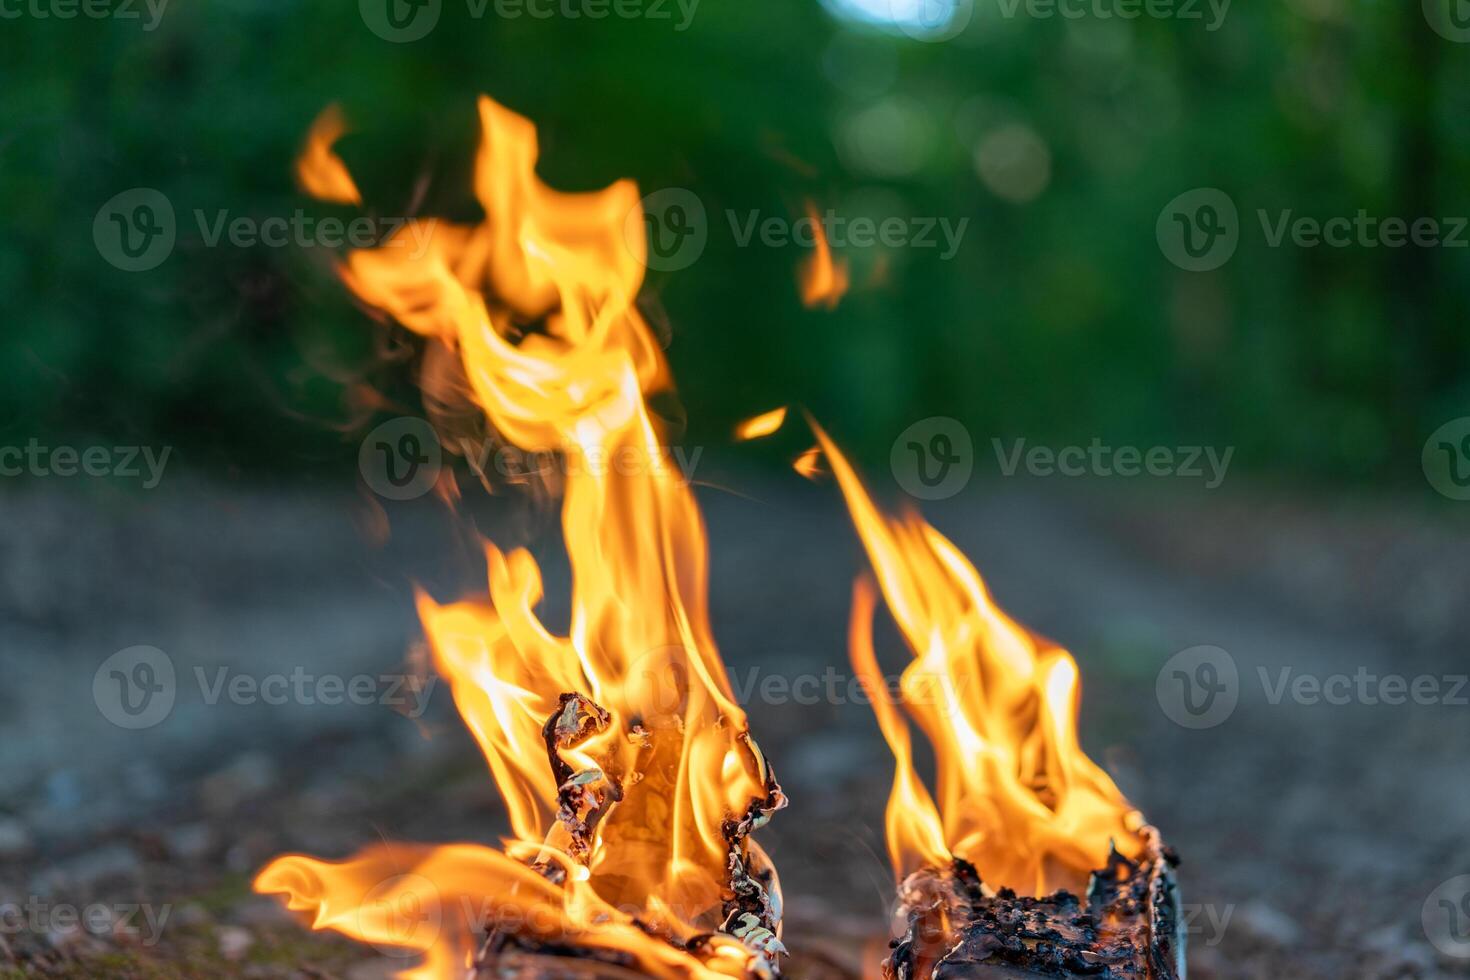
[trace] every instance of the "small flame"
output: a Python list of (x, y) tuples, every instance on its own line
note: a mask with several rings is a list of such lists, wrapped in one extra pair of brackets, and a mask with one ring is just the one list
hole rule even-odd
[(739, 441), (748, 441), (768, 436), (778, 431), (784, 423), (787, 413), (785, 406), (757, 415), (740, 423), (735, 429), (735, 438)]
[[(534, 915), (538, 925), (506, 931), (525, 936), (553, 935), (581, 947), (605, 947), (631, 954), (643, 971), (660, 977), (756, 974), (782, 948), (765, 922), (779, 918), (779, 890), (763, 851), (746, 837), (785, 802), (734, 698), (706, 616), (706, 533), (692, 493), (660, 447), (666, 433), (645, 399), (670, 388), (663, 352), (634, 302), (642, 281), (645, 242), (624, 240), (625, 219), (638, 216), (639, 193), (629, 180), (583, 195), (554, 192), (536, 177), (537, 141), (531, 122), (482, 97), (482, 138), (473, 183), (486, 220), (473, 228), (435, 221), (426, 246), (350, 251), (340, 274), (358, 297), (450, 352), (496, 433), (526, 451), (558, 451), (568, 458), (561, 524), (572, 571), (572, 613), (568, 635), (553, 634), (534, 611), (543, 596), (540, 571), (530, 552), (486, 546), (489, 599), (441, 604), (422, 594), (417, 605), (434, 657), (506, 803), (513, 834), (503, 853), (472, 845), (379, 848), (337, 865), (302, 856), (282, 856), (259, 874), (256, 890), (285, 894), (290, 907), (315, 912), (314, 926), (420, 951), (425, 961), (404, 977), (439, 980), (462, 977), (473, 937), (487, 927), (462, 911), (478, 904), (494, 922)], [(433, 934), (387, 935), (368, 893), (405, 874), (415, 886), (388, 898), (424, 909), (432, 896), (447, 910)], [(339, 121), (329, 110), (313, 129), (301, 173), (319, 173)]]
[(814, 203), (808, 201), (805, 206), (813, 230), (814, 252), (804, 260), (799, 271), (800, 293), (803, 304), (810, 308), (820, 306), (830, 310), (835, 308), (846, 293), (849, 285), (849, 269), (846, 260), (834, 260), (821, 219)]
[(800, 453), (792, 462), (792, 468), (800, 475), (809, 480), (815, 480), (824, 474), (820, 461), (821, 453), (819, 447), (814, 446)]
[(883, 692), (872, 644), (871, 619), (876, 601), (870, 584), (862, 580), (856, 590), (849, 644), (855, 669), (869, 687), (880, 727), (897, 761), (887, 814), (889, 853), (899, 878), (919, 868), (943, 866), (951, 854), (974, 864), (987, 885), (1040, 896), (1065, 886), (1081, 890), (1090, 872), (1106, 866), (1111, 844), (1128, 858), (1140, 855), (1142, 816), (1130, 806), (1109, 777), (1084, 754), (1077, 740), (1078, 671), (1068, 652), (1019, 626), (995, 605), (973, 564), (949, 541), (915, 514), (892, 520), (877, 510), (853, 469), (820, 428), (818, 439), (833, 469), (889, 607), (914, 657), (900, 678), (901, 705), (933, 744), (936, 766), (937, 807), (913, 769), (907, 723)]
[(304, 192), (319, 199), (339, 203), (361, 205), (361, 196), (354, 181), (342, 160), (334, 153), (333, 146), (346, 132), (345, 119), (339, 107), (334, 104), (323, 110), (310, 127), (303, 150), (298, 160), (296, 169), (298, 182)]

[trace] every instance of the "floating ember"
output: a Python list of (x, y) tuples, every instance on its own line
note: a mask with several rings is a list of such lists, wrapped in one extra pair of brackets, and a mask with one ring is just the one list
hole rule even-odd
[[(887, 810), (887, 840), (900, 891), (900, 916), (906, 928), (883, 967), (894, 980), (972, 977), (1092, 977), (1104, 980), (1170, 980), (1183, 975), (1183, 947), (1173, 870), (1176, 860), (1103, 772), (1080, 750), (1075, 727), (1078, 697), (1078, 668), (1068, 652), (1021, 627), (995, 606), (976, 569), (956, 547), (916, 515), (893, 521), (878, 511), (850, 465), (820, 429), (817, 436), (842, 489), (890, 610), (915, 658), (901, 675), (899, 704), (893, 703), (881, 678), (871, 638), (876, 597), (869, 579), (857, 583), (850, 637), (852, 662), (872, 695), (875, 713), (897, 763)], [(909, 729), (899, 707), (919, 724), (935, 750), (938, 806), (914, 768)]]

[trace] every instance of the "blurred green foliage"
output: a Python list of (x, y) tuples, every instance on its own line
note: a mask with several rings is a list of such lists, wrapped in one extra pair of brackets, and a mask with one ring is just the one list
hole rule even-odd
[[(648, 278), (671, 328), (671, 357), (695, 438), (722, 440), (737, 419), (779, 404), (804, 403), (858, 449), (880, 457), (909, 422), (938, 413), (963, 419), (979, 441), (1024, 436), (1035, 442), (1202, 443), (1239, 446), (1236, 465), (1260, 471), (1413, 477), (1424, 435), (1470, 405), (1470, 249), (1269, 248), (1256, 211), (1316, 217), (1470, 215), (1470, 50), (1429, 31), (1418, 0), (1298, 0), (1234, 6), (1218, 32), (1197, 21), (1003, 17), (999, 0), (980, 0), (961, 36), (936, 44), (845, 17), (813, 0), (702, 0), (686, 31), (673, 19), (506, 18), (450, 0), (427, 38), (392, 44), (371, 33), (353, 3), (292, 0), (173, 0), (153, 31), (138, 20), (22, 16), (0, 21), (0, 287), (7, 318), (0, 344), (0, 436), (169, 442), (201, 466), (282, 468), (349, 457), (343, 380), (375, 374), (375, 329), (330, 274), (324, 249), (208, 246), (192, 215), (351, 214), (307, 200), (294, 189), (290, 164), (310, 121), (329, 102), (341, 102), (354, 130), (339, 146), (374, 212), (474, 215), (467, 177), (477, 134), (473, 96), (484, 91), (539, 123), (546, 180), (573, 190), (632, 175), (647, 190), (676, 186), (695, 191), (709, 212), (710, 245), (693, 267)], [(970, 219), (959, 253), (946, 262), (938, 249), (846, 249), (855, 288), (835, 312), (802, 308), (794, 280), (803, 249), (738, 245), (728, 215), (798, 216), (805, 197), (845, 214)], [(1160, 210), (1178, 193), (1219, 186), (1239, 204), (1243, 237), (1236, 257), (1217, 272), (1185, 273), (1165, 259), (1154, 236)], [(92, 221), (103, 201), (135, 185), (161, 189), (178, 212), (179, 244), (158, 269), (128, 274), (105, 263), (92, 242)]]

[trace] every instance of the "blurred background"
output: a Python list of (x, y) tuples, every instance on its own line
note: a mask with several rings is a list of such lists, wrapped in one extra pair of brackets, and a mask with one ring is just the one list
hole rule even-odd
[[(1468, 398), (1465, 253), (1452, 248), (1269, 248), (1256, 211), (1303, 216), (1445, 217), (1470, 213), (1470, 89), (1465, 48), (1428, 31), (1421, 4), (1323, 0), (1191, 8), (1201, 19), (1008, 16), (999, 0), (953, 8), (964, 29), (941, 43), (919, 41), (893, 24), (946, 24), (947, 0), (834, 0), (777, 4), (698, 3), (691, 17), (669, 0), (666, 19), (474, 16), (464, 2), (446, 2), (432, 31), (410, 43), (384, 42), (351, 10), (249, 0), (168, 5), (155, 21), (139, 0), (137, 20), (21, 17), (8, 23), (0, 189), (5, 205), (4, 423), (14, 429), (174, 443), (198, 464), (266, 472), (351, 457), (331, 424), (341, 419), (339, 374), (361, 369), (371, 337), (309, 249), (208, 247), (192, 215), (339, 214), (298, 196), (288, 167), (313, 116), (338, 101), (356, 132), (339, 149), (379, 214), (462, 213), (476, 132), (473, 97), (483, 91), (539, 122), (548, 181), (588, 189), (630, 175), (647, 191), (680, 186), (697, 193), (710, 214), (710, 243), (693, 271), (651, 277), (673, 324), (672, 358), (696, 436), (718, 434), (764, 405), (797, 401), (842, 424), (848, 443), (879, 453), (914, 418), (943, 413), (985, 431), (1075, 442), (1092, 438), (1238, 445), (1241, 467), (1275, 477), (1411, 484), (1416, 470), (1402, 464)], [(959, 249), (850, 248), (856, 289), (838, 318), (803, 312), (791, 281), (800, 248), (740, 247), (726, 214), (796, 217), (806, 196), (844, 216), (969, 218)], [(99, 264), (91, 233), (96, 210), (115, 194), (138, 185), (163, 191), (181, 218), (176, 251), (145, 279)], [(1236, 199), (1245, 227), (1237, 257), (1210, 276), (1188, 275), (1160, 256), (1154, 223), (1167, 202), (1195, 187), (1218, 187)]]
[[(835, 490), (789, 472), (811, 440), (797, 423), (761, 443), (733, 444), (736, 422), (777, 405), (804, 405), (850, 449), (885, 500), (915, 502), (974, 559), (1007, 610), (1075, 651), (1083, 671), (1083, 743), (1185, 856), (1186, 900), (1200, 905), (1192, 962), (1200, 977), (1470, 976), (1470, 945), (1438, 942), (1427, 913), (1440, 886), (1470, 872), (1467, 706), (1272, 703), (1257, 670), (1456, 678), (1466, 667), (1470, 470), (1470, 27), (1463, 0), (1288, 0), (1265, 4), (1178, 1), (1132, 19), (1127, 1), (647, 0), (635, 16), (589, 17), (579, 5), (428, 0), (400, 27), (376, 5), (237, 0), (69, 6), (66, 0), (0, 4), (0, 295), (0, 447), (136, 448), (139, 476), (7, 470), (0, 487), (0, 822), (0, 901), (142, 900), (181, 916), (156, 946), (43, 927), (0, 934), (0, 976), (385, 975), (348, 944), (306, 934), (248, 895), (249, 873), (285, 847), (338, 856), (372, 839), (494, 839), (504, 814), (442, 691), (421, 717), (375, 705), (212, 704), (194, 672), (400, 674), (413, 666), (415, 582), (446, 598), (478, 589), (483, 576), (467, 527), (535, 549), (561, 599), (554, 506), (471, 487), (458, 517), (432, 499), (384, 500), (358, 462), (366, 434), (389, 417), (422, 414), (406, 358), (338, 283), (320, 225), (277, 246), (219, 232), (235, 221), (479, 216), (469, 189), (481, 92), (537, 122), (547, 183), (582, 191), (632, 176), (644, 193), (687, 191), (699, 205), (702, 246), (649, 272), (642, 303), (667, 345), (710, 526), (715, 629), (735, 671), (844, 670), (848, 588), (863, 562)], [(880, 830), (889, 759), (863, 706), (753, 703), (757, 732), (795, 803), (769, 830), (797, 928), (837, 967), (881, 927), (889, 888)], [(93, 676), (109, 655), (144, 644), (167, 652), (180, 679), (178, 704), (162, 723), (130, 732), (99, 713)], [(803, 305), (797, 271), (811, 249), (748, 230), (801, 217), (808, 202), (845, 220), (901, 221), (891, 242), (828, 231), (851, 286), (834, 310)], [(1204, 644), (1228, 650), (1242, 680), (1234, 716), (1200, 730), (1174, 723), (1155, 682), (1172, 655)], [(1013, 457), (1016, 446), (1197, 449), (1201, 474), (1067, 476)], [(350, 123), (337, 148), (363, 190), (364, 210), (309, 200), (291, 173), (308, 126), (332, 102)], [(939, 495), (917, 491), (899, 451), (914, 431), (963, 433), (964, 478)], [(107, 236), (116, 200), (131, 208), (143, 190), (168, 202), (174, 229), (163, 254), (121, 257)], [(1352, 221), (1338, 245), (1298, 222)], [(1389, 222), (1434, 228), (1393, 246)]]

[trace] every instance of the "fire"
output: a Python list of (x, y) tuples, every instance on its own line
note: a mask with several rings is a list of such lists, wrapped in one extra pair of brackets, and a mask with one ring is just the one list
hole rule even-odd
[[(647, 401), (671, 388), (663, 353), (634, 302), (642, 281), (645, 242), (624, 237), (628, 217), (640, 215), (639, 194), (630, 180), (590, 193), (557, 193), (536, 177), (537, 137), (530, 122), (484, 97), (474, 190), (486, 218), (476, 227), (435, 222), (427, 247), (351, 251), (340, 272), (356, 296), (449, 353), (496, 434), (525, 451), (557, 451), (567, 463), (561, 525), (573, 576), (570, 630), (558, 636), (537, 617), (542, 577), (530, 552), (486, 546), (489, 599), (440, 604), (421, 594), (418, 608), (434, 657), (506, 803), (513, 832), (502, 852), (476, 845), (377, 847), (338, 864), (292, 854), (276, 859), (258, 875), (254, 887), (313, 915), (313, 926), (423, 953), (423, 962), (401, 977), (441, 980), (463, 977), (479, 934), (489, 931), (615, 953), (650, 975), (710, 977), (769, 973), (778, 952), (779, 890), (767, 857), (747, 836), (785, 802), (734, 698), (709, 627), (706, 606), (706, 537), (694, 496), (660, 447), (667, 433)], [(327, 196), (354, 184), (329, 147), (343, 125), (332, 113), (318, 121), (299, 167), (303, 186)], [(435, 911), (434, 928), (400, 928), (404, 910)]]
[(846, 261), (834, 259), (816, 205), (808, 200), (806, 208), (813, 232), (814, 251), (802, 264), (799, 277), (801, 300), (808, 307), (822, 306), (830, 310), (835, 308), (846, 293), (849, 285), (849, 270)]
[(357, 187), (345, 165), (332, 148), (346, 131), (345, 121), (339, 107), (332, 105), (322, 112), (313, 123), (297, 166), (298, 182), (303, 191), (317, 198), (338, 203), (361, 205), (361, 197)]
[(813, 446), (799, 454), (792, 462), (793, 469), (800, 475), (810, 480), (814, 480), (824, 473), (820, 461), (820, 448)]
[(753, 417), (742, 422), (736, 427), (735, 434), (736, 439), (740, 441), (752, 440), (771, 435), (780, 429), (786, 418), (787, 410), (784, 406)]
[(849, 463), (819, 428), (817, 436), (842, 490), (888, 606), (914, 657), (900, 678), (901, 706), (926, 734), (935, 755), (937, 804), (914, 769), (907, 722), (887, 697), (873, 650), (871, 627), (876, 598), (869, 580), (857, 584), (850, 633), (851, 658), (872, 697), (880, 728), (895, 757), (895, 774), (886, 814), (887, 845), (899, 880), (921, 867), (946, 867), (953, 855), (972, 863), (990, 888), (1009, 887), (1022, 894), (1044, 895), (1064, 886), (1080, 892), (1089, 873), (1106, 865), (1111, 846), (1132, 859), (1142, 851), (1142, 816), (1130, 806), (1107, 774), (1085, 755), (1077, 740), (1078, 669), (1069, 652), (1019, 626), (995, 605), (973, 564), (948, 540), (916, 514), (893, 520), (878, 511)]

